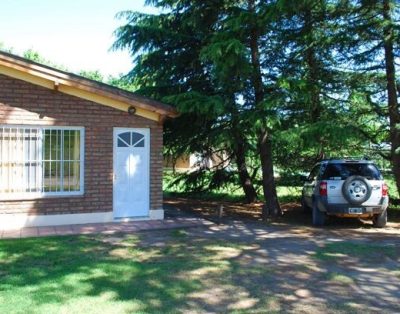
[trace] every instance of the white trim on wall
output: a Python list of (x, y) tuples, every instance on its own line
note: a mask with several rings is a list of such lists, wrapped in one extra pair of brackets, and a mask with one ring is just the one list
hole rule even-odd
[(158, 209), (154, 210), (150, 210), (150, 214), (149, 212), (150, 218), (152, 220), (163, 220), (164, 218), (164, 210), (162, 209)]
[(71, 214), (47, 215), (10, 214), (0, 214), (0, 230), (14, 230), (26, 227), (54, 226), (58, 226), (76, 224), (101, 223), (114, 222), (136, 221), (153, 220), (161, 220), (164, 216), (164, 209), (158, 209), (156, 210), (150, 210), (148, 217), (141, 217), (126, 219), (113, 219), (113, 212), (93, 213)]

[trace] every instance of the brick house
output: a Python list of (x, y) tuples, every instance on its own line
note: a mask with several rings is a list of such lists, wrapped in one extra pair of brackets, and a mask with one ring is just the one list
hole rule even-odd
[(150, 99), (97, 82), (36, 63), (4, 52), (0, 52), (0, 228), (16, 228), (26, 226), (36, 226), (117, 221), (132, 219), (163, 219), (162, 198), (162, 133), (164, 118), (177, 116), (173, 108)]

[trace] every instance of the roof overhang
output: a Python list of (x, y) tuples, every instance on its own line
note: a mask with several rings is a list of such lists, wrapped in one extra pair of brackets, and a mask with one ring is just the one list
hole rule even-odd
[(74, 96), (123, 111), (127, 112), (130, 107), (134, 106), (136, 115), (155, 121), (162, 123), (166, 117), (174, 117), (178, 116), (177, 111), (172, 107), (139, 95), (129, 92), (101, 83), (94, 81), (69, 73), (57, 70), (4, 52), (0, 52), (0, 74), (1, 74), (66, 94)]

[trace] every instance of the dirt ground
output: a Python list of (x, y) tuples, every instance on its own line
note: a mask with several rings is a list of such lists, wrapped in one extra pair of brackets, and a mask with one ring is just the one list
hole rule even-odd
[[(261, 221), (261, 217), (262, 203), (249, 204), (229, 202), (199, 200), (183, 198), (168, 198), (163, 201), (166, 208), (174, 208), (174, 212), (185, 214), (200, 216), (207, 219), (218, 222), (218, 211), (222, 206), (223, 214), (222, 221), (228, 221), (233, 219), (237, 219), (245, 221)], [(388, 225), (383, 229), (376, 229), (372, 227), (372, 221), (368, 220), (330, 217), (327, 222), (326, 229), (360, 229), (371, 232), (384, 233), (398, 231), (400, 236), (400, 209), (394, 209), (388, 208)], [(311, 212), (304, 212), (299, 203), (286, 203), (281, 205), (283, 216), (268, 222), (273, 225), (286, 225), (306, 227), (312, 227), (311, 220)]]
[[(199, 312), (230, 312), (233, 304), (239, 304), (240, 313), (261, 313), (266, 312), (306, 313), (400, 313), (400, 218), (395, 214), (389, 215), (389, 223), (385, 229), (373, 229), (371, 222), (354, 219), (331, 219), (325, 228), (312, 228), (310, 214), (304, 213), (298, 204), (285, 204), (283, 217), (273, 222), (260, 222), (261, 203), (254, 206), (238, 204), (187, 200), (183, 199), (167, 199), (166, 204), (170, 215), (200, 215), (216, 222), (216, 209), (222, 204), (225, 214), (220, 225), (216, 224), (206, 229), (201, 228), (188, 230), (188, 237), (194, 239), (217, 238), (230, 245), (238, 241), (248, 243), (248, 248), (235, 255), (227, 255), (227, 259), (233, 258), (242, 268), (243, 276), (238, 276), (234, 287), (227, 288), (215, 282), (209, 285), (211, 290), (197, 298)], [(262, 298), (270, 298), (267, 308), (262, 303)]]

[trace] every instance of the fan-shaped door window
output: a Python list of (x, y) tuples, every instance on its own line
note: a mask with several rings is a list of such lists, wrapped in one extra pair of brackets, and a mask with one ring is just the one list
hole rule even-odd
[(118, 147), (137, 147), (139, 148), (144, 147), (145, 142), (145, 138), (143, 134), (135, 132), (125, 132), (119, 134), (117, 143)]

